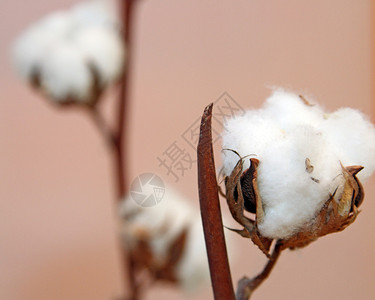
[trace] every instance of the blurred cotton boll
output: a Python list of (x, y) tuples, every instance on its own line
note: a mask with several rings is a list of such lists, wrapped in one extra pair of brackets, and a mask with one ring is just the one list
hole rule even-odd
[(121, 75), (124, 67), (125, 53), (124, 44), (121, 37), (119, 23), (114, 11), (112, 1), (88, 1), (75, 6), (70, 10), (54, 12), (38, 21), (23, 33), (14, 44), (13, 55), (16, 68), (22, 77), (43, 91), (52, 100), (58, 103), (77, 103), (92, 104), (96, 102), (105, 88), (116, 81)]
[(123, 219), (123, 233), (126, 244), (131, 250), (135, 258), (138, 268), (150, 271), (149, 275), (155, 279), (163, 281), (175, 282), (188, 292), (192, 292), (203, 286), (209, 282), (209, 272), (202, 226), (199, 211), (190, 204), (188, 200), (169, 187), (167, 186), (165, 190), (165, 194), (161, 202), (153, 207), (142, 207), (135, 203), (131, 197), (127, 197), (120, 206), (120, 213)]

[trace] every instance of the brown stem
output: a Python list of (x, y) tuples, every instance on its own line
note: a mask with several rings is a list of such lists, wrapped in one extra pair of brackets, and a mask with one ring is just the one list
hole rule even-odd
[(213, 103), (206, 107), (201, 120), (200, 135), (197, 152), (198, 160), (198, 180), (199, 194), (201, 213), (204, 232), (207, 252), (210, 270), (212, 286), (215, 300), (234, 300), (235, 298), (227, 252), (224, 236), (218, 191), (212, 145), (212, 138), (211, 125), (212, 111)]
[(96, 106), (88, 106), (87, 110), (90, 116), (98, 130), (102, 135), (106, 142), (109, 147), (113, 149), (116, 145), (116, 136), (112, 129), (110, 128), (104, 119), (100, 112)]
[(236, 300), (248, 300), (251, 296), (254, 291), (262, 284), (264, 280), (268, 278), (282, 251), (281, 247), (281, 243), (277, 242), (270, 258), (262, 272), (255, 277), (251, 279), (244, 277), (238, 282), (238, 286), (236, 294)]
[(124, 169), (125, 160), (127, 156), (127, 147), (123, 147), (127, 138), (126, 133), (128, 132), (127, 120), (128, 119), (126, 115), (129, 102), (128, 100), (129, 96), (129, 83), (132, 60), (132, 30), (135, 0), (121, 0), (121, 11), (123, 34), (123, 38), (126, 48), (126, 62), (124, 66), (123, 74), (121, 82), (117, 114), (117, 142), (116, 160), (118, 184), (118, 191), (119, 199), (122, 199), (124, 195), (128, 193), (128, 188), (126, 184), (128, 181), (127, 175)]
[[(125, 163), (128, 149), (125, 144), (127, 136), (126, 135), (128, 127), (126, 123), (128, 119), (126, 115), (128, 111), (127, 109), (129, 102), (129, 83), (132, 59), (132, 29), (134, 10), (134, 5), (137, 0), (121, 0), (120, 3), (123, 34), (123, 37), (126, 48), (126, 63), (124, 66), (123, 74), (121, 82), (117, 113), (116, 144), (114, 148), (116, 180), (117, 182), (117, 200), (120, 202), (128, 192), (128, 179), (125, 170)], [(139, 299), (138, 289), (136, 283), (134, 262), (132, 256), (128, 252), (124, 246), (122, 245), (121, 250), (124, 274), (128, 275), (128, 281), (130, 289), (128, 299), (131, 300), (135, 300)]]

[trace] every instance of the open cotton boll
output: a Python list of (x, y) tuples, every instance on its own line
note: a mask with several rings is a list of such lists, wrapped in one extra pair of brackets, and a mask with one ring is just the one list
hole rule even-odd
[(372, 123), (362, 113), (357, 110), (346, 108), (342, 108), (330, 114), (327, 114), (326, 119), (322, 125), (323, 130), (334, 146), (338, 148), (342, 153), (340, 159), (344, 165), (360, 165), (365, 167), (358, 175), (358, 178), (362, 181), (366, 180), (375, 170), (375, 129)]
[[(256, 222), (257, 229), (262, 236), (271, 239), (288, 239), (303, 231), (306, 244), (321, 234), (326, 234), (342, 230), (355, 219), (358, 207), (362, 201), (363, 192), (361, 184), (358, 179), (366, 178), (372, 174), (375, 168), (375, 128), (359, 111), (348, 109), (341, 109), (331, 114), (325, 114), (317, 104), (311, 105), (299, 97), (279, 89), (274, 92), (261, 109), (246, 112), (244, 115), (234, 117), (225, 123), (223, 135), (223, 175), (230, 176), (240, 157), (244, 163), (243, 172), (249, 168), (250, 158), (244, 158), (249, 155), (260, 161), (256, 169), (256, 174), (249, 171), (243, 175), (241, 184), (253, 185), (253, 177), (247, 176), (256, 176), (257, 188), (262, 205), (261, 217)], [(332, 222), (326, 229), (324, 225), (324, 218), (314, 222), (318, 214), (329, 199), (340, 203), (340, 214), (332, 216), (331, 211), (323, 211)], [(251, 213), (255, 210), (251, 192), (255, 193), (254, 188), (246, 186), (247, 208)], [(235, 193), (226, 197), (229, 202), (239, 196)], [(350, 185), (355, 192), (353, 200), (349, 190)], [(350, 166), (363, 166), (364, 170), (357, 174), (360, 168)], [(224, 150), (228, 148), (240, 154)], [(309, 224), (316, 226), (314, 231)], [(238, 183), (230, 181), (231, 185)], [(342, 198), (346, 199), (341, 203)]]
[(178, 237), (186, 230), (187, 236), (182, 255), (176, 265), (172, 266), (178, 283), (187, 291), (193, 291), (209, 280), (208, 264), (207, 260), (202, 227), (199, 212), (189, 204), (188, 200), (183, 197), (169, 187), (166, 187), (164, 196), (160, 203), (152, 207), (142, 207), (137, 205), (130, 196), (120, 205), (120, 213), (123, 219), (123, 232), (125, 240), (131, 249), (137, 249), (138, 242), (145, 238), (148, 241), (155, 265), (147, 267), (155, 268), (168, 259), (168, 251)]
[[(111, 5), (112, 1), (88, 1), (77, 5), (71, 9), (50, 14), (37, 22), (22, 34), (14, 45), (13, 54), (15, 66), (21, 76), (38, 87), (43, 80), (42, 87), (55, 102), (65, 102), (68, 97), (70, 103), (96, 103), (104, 89), (121, 75), (124, 65), (124, 46), (119, 31), (119, 24)], [(47, 70), (49, 74), (41, 74)], [(46, 65), (52, 63), (51, 67)], [(78, 53), (73, 54), (73, 50)]]
[(147, 232), (151, 237), (151, 245), (154, 252), (160, 259), (164, 259), (165, 257), (168, 246), (175, 237), (190, 223), (193, 216), (193, 209), (188, 205), (186, 201), (181, 199), (181, 196), (176, 194), (172, 189), (166, 188), (164, 198), (159, 204), (152, 207), (148, 207), (144, 208), (135, 203), (134, 200), (129, 197), (124, 201), (120, 209), (120, 214), (127, 219), (127, 215), (132, 216), (124, 226), (125, 231), (131, 231), (127, 237), (131, 240), (132, 238), (136, 238), (136, 234), (141, 231)]
[(84, 56), (86, 61), (91, 63), (95, 68), (98, 73), (101, 84), (105, 85), (117, 79), (121, 74), (123, 68), (125, 55), (122, 41), (118, 33), (115, 31), (97, 27), (91, 28), (84, 28), (76, 33), (73, 42)]
[(76, 51), (76, 49), (67, 45), (61, 45), (54, 48), (44, 59), (40, 68), (40, 84), (44, 91), (53, 99), (63, 102), (70, 101), (72, 99), (84, 102), (89, 100), (93, 82), (92, 75), (86, 62), (82, 58), (82, 54)]

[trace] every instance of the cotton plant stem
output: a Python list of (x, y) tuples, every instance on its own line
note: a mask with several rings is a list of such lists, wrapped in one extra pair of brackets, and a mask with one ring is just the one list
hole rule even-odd
[(267, 263), (262, 272), (255, 277), (251, 279), (244, 277), (239, 281), (236, 294), (236, 300), (248, 300), (251, 296), (254, 291), (267, 279), (276, 263), (282, 251), (281, 247), (281, 243), (277, 242), (272, 253), (270, 258)]
[(124, 146), (127, 138), (128, 126), (127, 109), (129, 102), (129, 83), (132, 60), (132, 36), (134, 8), (136, 0), (120, 0), (121, 15), (123, 32), (123, 38), (126, 49), (126, 62), (124, 66), (123, 74), (121, 82), (117, 114), (117, 146), (118, 150), (116, 154), (117, 160), (117, 167), (118, 187), (120, 198), (127, 194), (128, 188), (126, 184), (128, 181), (127, 175), (125, 171), (125, 163), (128, 148)]
[[(117, 184), (117, 201), (120, 202), (128, 192), (128, 179), (126, 171), (126, 160), (128, 147), (126, 147), (127, 133), (129, 132), (128, 125), (128, 119), (129, 93), (129, 80), (131, 76), (132, 50), (132, 28), (134, 12), (134, 8), (136, 0), (120, 0), (120, 8), (123, 33), (123, 38), (126, 49), (126, 62), (124, 66), (123, 73), (121, 80), (119, 97), (118, 102), (118, 107), (116, 113), (116, 137), (114, 151), (115, 176)], [(129, 288), (127, 300), (139, 300), (139, 290), (136, 282), (135, 265), (132, 257), (123, 244), (120, 250), (122, 255), (122, 263), (123, 275), (127, 276), (128, 286)]]
[(212, 286), (215, 300), (235, 300), (234, 292), (224, 235), (220, 206), (213, 153), (212, 144), (212, 137), (211, 126), (212, 110), (213, 104), (210, 104), (205, 110), (201, 120), (200, 135), (197, 151), (198, 161), (198, 183), (201, 214), (211, 277)]
[(94, 107), (89, 107), (88, 112), (94, 124), (103, 137), (107, 145), (112, 149), (116, 146), (116, 136), (114, 132), (106, 122), (101, 113), (96, 106)]

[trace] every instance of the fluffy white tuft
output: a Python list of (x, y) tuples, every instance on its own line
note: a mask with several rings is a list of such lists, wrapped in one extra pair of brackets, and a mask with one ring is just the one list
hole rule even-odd
[(71, 12), (72, 16), (79, 25), (87, 26), (92, 27), (96, 26), (103, 27), (110, 27), (115, 28), (119, 27), (119, 19), (117, 18), (115, 10), (116, 10), (115, 4), (113, 0), (95, 0), (91, 1), (85, 1), (77, 4), (73, 6)]
[[(258, 225), (259, 230), (262, 235), (271, 238), (287, 238), (295, 233), (305, 224), (311, 220), (320, 209), (322, 205), (336, 189), (337, 196), (342, 191), (343, 179), (340, 161), (346, 166), (353, 165), (361, 165), (365, 167), (359, 174), (359, 179), (367, 179), (375, 169), (375, 130), (373, 125), (358, 111), (347, 108), (341, 109), (331, 114), (326, 114), (317, 104), (307, 105), (299, 96), (277, 89), (267, 101), (262, 109), (247, 111), (244, 115), (233, 118), (226, 123), (223, 135), (223, 149), (235, 150), (241, 157), (250, 156), (257, 158), (260, 162), (258, 170), (258, 185), (265, 212), (264, 221)], [(228, 150), (223, 150), (223, 171), (225, 175), (229, 175), (239, 159), (238, 155)], [(249, 167), (249, 158), (245, 158), (244, 170)], [(306, 165), (307, 159), (311, 167), (307, 170)]]
[(372, 174), (375, 169), (375, 128), (365, 115), (358, 111), (350, 108), (341, 108), (333, 113), (325, 115), (326, 119), (324, 123), (323, 121), (322, 127), (327, 137), (337, 149), (340, 153), (340, 159), (344, 165), (361, 165), (366, 167), (357, 175), (360, 180), (366, 180)]
[(77, 52), (75, 48), (70, 46), (63, 45), (53, 48), (46, 56), (40, 66), (40, 82), (41, 86), (49, 96), (57, 101), (65, 101), (68, 99), (73, 99), (84, 102), (90, 99), (91, 89), (93, 81), (91, 74), (84, 61), (80, 52)]
[(95, 69), (98, 73), (101, 85), (106, 85), (115, 80), (120, 76), (123, 68), (124, 60), (124, 48), (118, 32), (112, 31), (100, 27), (85, 28), (76, 33), (74, 38), (74, 42), (79, 51), (83, 54), (85, 62), (92, 64)]
[[(88, 90), (94, 90), (95, 76), (98, 76), (102, 88), (110, 84), (120, 77), (124, 64), (125, 50), (119, 31), (119, 23), (110, 4), (106, 1), (89, 1), (76, 5), (71, 10), (55, 12), (38, 21), (28, 29), (16, 40), (13, 50), (13, 54), (15, 65), (20, 74), (23, 78), (33, 82), (36, 77), (43, 80), (43, 87), (51, 98), (59, 102), (64, 102), (63, 95), (78, 96), (78, 99), (64, 99), (70, 101), (89, 102), (90, 98), (83, 98), (91, 96)], [(79, 66), (71, 68), (74, 64)], [(46, 66), (51, 62), (52, 66)], [(78, 80), (77, 84), (73, 78)]]
[(151, 237), (151, 247), (153, 256), (162, 262), (166, 257), (168, 248), (178, 236), (180, 234), (187, 229), (187, 239), (182, 257), (175, 270), (179, 283), (186, 291), (191, 292), (195, 290), (205, 283), (209, 283), (209, 271), (202, 226), (199, 212), (189, 204), (189, 201), (176, 192), (171, 187), (166, 187), (164, 196), (161, 202), (156, 206), (144, 208), (139, 206), (129, 197), (120, 205), (120, 214), (124, 218), (123, 229), (123, 233), (127, 243), (131, 247), (135, 246), (140, 235), (145, 234)]

